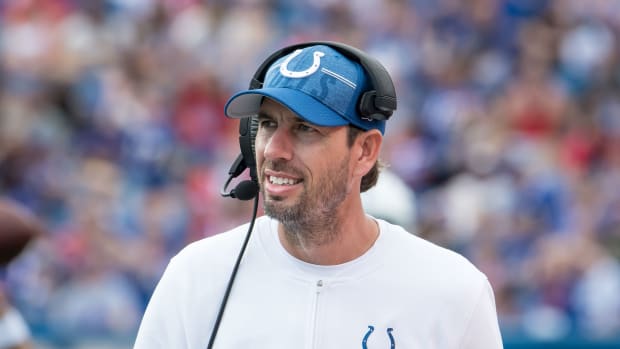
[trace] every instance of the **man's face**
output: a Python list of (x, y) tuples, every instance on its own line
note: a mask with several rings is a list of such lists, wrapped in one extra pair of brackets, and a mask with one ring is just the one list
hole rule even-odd
[(288, 109), (269, 99), (265, 99), (259, 113), (259, 124), (255, 144), (259, 181), (264, 201), (265, 212), (285, 224), (289, 223), (304, 226), (327, 223), (336, 217), (336, 210), (347, 197), (352, 187), (351, 178), (350, 150), (347, 144), (347, 127), (322, 127), (311, 124), (298, 117)]

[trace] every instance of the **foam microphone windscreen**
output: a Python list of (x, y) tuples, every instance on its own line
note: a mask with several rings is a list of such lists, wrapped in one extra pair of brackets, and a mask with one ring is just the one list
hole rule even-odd
[(246, 180), (241, 182), (237, 185), (233, 191), (234, 196), (240, 200), (244, 200), (244, 201), (253, 199), (258, 193), (259, 189), (258, 184), (254, 181), (250, 180)]

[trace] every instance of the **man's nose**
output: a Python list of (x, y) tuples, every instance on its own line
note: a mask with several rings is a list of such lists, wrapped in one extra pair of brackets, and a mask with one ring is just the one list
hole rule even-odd
[(265, 158), (273, 160), (278, 159), (290, 160), (293, 155), (293, 141), (292, 137), (291, 132), (284, 128), (278, 127), (271, 135), (267, 141), (265, 147), (264, 154)]

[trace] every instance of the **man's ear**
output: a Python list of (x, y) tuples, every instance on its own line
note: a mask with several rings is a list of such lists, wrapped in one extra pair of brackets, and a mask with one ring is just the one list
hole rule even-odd
[(354, 153), (355, 159), (355, 164), (354, 175), (362, 177), (367, 174), (377, 161), (378, 160), (382, 143), (383, 137), (380, 131), (376, 129), (372, 129), (359, 134), (356, 139), (354, 145), (356, 149)]

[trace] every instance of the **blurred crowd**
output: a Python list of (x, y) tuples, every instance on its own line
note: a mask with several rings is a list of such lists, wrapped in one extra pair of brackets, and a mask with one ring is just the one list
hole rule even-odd
[(245, 88), (259, 63), (277, 48), (304, 40), (337, 40), (362, 48), (383, 62), (394, 79), (399, 99), (396, 114), (388, 123), (382, 158), (413, 195), (395, 198), (392, 191), (382, 195), (387, 205), (410, 208), (389, 217), (422, 237), (464, 254), (488, 276), (494, 288), (502, 331), (506, 338), (561, 339), (575, 336), (594, 340), (620, 338), (620, 0), (323, 0), (307, 1), (265, 0), (7, 0), (0, 2), (0, 194), (25, 204), (45, 221), (48, 232), (7, 269), (5, 289), (35, 335), (65, 346), (87, 337), (118, 338), (131, 343), (146, 303), (169, 258), (186, 244), (249, 220), (251, 205), (219, 197), (230, 164), (238, 154), (237, 123), (223, 117), (223, 104), (234, 91)]

